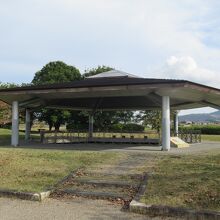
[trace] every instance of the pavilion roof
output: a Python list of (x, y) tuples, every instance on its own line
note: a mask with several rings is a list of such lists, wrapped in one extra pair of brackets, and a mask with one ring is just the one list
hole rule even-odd
[(111, 86), (132, 85), (142, 85), (146, 84), (150, 85), (155, 84), (165, 84), (170, 83), (168, 84), (181, 83), (185, 83), (188, 81), (184, 80), (164, 79), (144, 78), (137, 77), (120, 76), (117, 76), (113, 77), (92, 77), (86, 78), (82, 80), (78, 80), (70, 82), (58, 83), (51, 84), (37, 85), (18, 87), (4, 89), (0, 89), (0, 94), (1, 92), (12, 91), (21, 91), (30, 90), (49, 89), (53, 89), (72, 88), (77, 88), (90, 87)]
[(41, 85), (21, 87), (5, 89), (0, 90), (0, 100), (10, 104), (14, 101), (19, 101), (21, 107), (26, 108), (33, 108), (44, 107), (57, 108), (84, 109), (88, 110), (101, 109), (105, 110), (122, 109), (131, 109), (135, 110), (144, 109), (150, 109), (161, 108), (161, 96), (170, 96), (171, 102), (171, 108), (176, 109), (187, 109), (207, 106), (219, 108), (220, 106), (220, 89), (184, 80), (168, 79), (143, 78), (120, 71), (110, 71), (108, 72), (100, 74), (95, 77), (90, 77), (82, 80), (65, 83), (61, 83), (45, 85)]

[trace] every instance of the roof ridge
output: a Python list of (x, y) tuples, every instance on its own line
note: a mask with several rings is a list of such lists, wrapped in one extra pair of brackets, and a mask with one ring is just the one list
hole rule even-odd
[(132, 74), (122, 71), (114, 69), (115, 70), (111, 70), (107, 71), (91, 76), (87, 77), (88, 78), (111, 78), (111, 77), (113, 78), (119, 76), (125, 76), (131, 78), (142, 78), (136, 75)]

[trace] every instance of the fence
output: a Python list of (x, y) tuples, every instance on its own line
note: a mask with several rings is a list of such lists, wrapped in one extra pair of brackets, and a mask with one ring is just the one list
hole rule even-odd
[(70, 130), (66, 131), (41, 131), (41, 143), (134, 143), (153, 144), (157, 144), (157, 146), (160, 142), (160, 137), (158, 133), (153, 131), (147, 132), (94, 132), (92, 137), (89, 137), (89, 133), (84, 131), (81, 131)]
[[(188, 143), (200, 143), (201, 141), (201, 130), (182, 130), (178, 132), (178, 136), (179, 138)], [(175, 135), (176, 137), (177, 135), (177, 134)]]

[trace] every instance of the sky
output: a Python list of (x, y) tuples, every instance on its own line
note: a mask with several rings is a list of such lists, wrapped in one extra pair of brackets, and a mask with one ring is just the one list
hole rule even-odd
[[(82, 73), (87, 69), (96, 67), (100, 65), (106, 65), (124, 71), (144, 77), (157, 78), (185, 79), (220, 88), (220, 0), (114, 0), (17, 0), (0, 0), (0, 82), (29, 83), (33, 78), (34, 74), (49, 62), (59, 60), (79, 68)], [(182, 111), (181, 114), (216, 111), (210, 108)]]

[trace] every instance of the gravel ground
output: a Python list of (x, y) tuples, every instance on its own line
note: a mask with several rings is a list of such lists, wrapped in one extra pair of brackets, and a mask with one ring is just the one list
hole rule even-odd
[(125, 212), (120, 210), (121, 206), (107, 201), (99, 200), (93, 200), (80, 198), (76, 198), (70, 201), (62, 200), (48, 199), (42, 202), (34, 202), (22, 200), (4, 198), (0, 198), (0, 219), (3, 220), (97, 220), (112, 219), (116, 220), (118, 219), (127, 220), (131, 219), (140, 220), (163, 220), (174, 220), (174, 218), (158, 218), (160, 217), (153, 218), (142, 215), (132, 214), (134, 213)]

